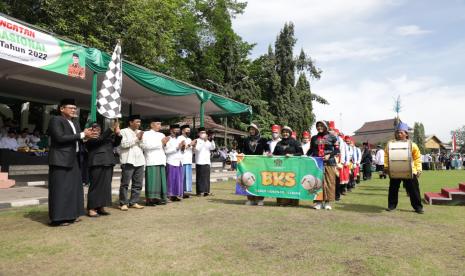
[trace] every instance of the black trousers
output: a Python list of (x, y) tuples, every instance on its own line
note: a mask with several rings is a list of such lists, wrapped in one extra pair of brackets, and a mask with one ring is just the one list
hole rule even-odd
[(371, 179), (372, 175), (371, 168), (371, 164), (365, 164), (364, 162), (363, 167), (363, 178), (364, 180)]
[(342, 189), (340, 182), (340, 178), (338, 177), (336, 177), (336, 182), (335, 197), (336, 200), (339, 200), (341, 195), (341, 187)]
[(409, 194), (411, 205), (415, 210), (422, 210), (423, 206), (421, 202), (421, 199), (418, 179), (415, 175), (412, 179), (390, 179), (389, 187), (388, 204), (389, 209), (396, 209), (398, 202), (398, 193), (401, 181), (402, 181), (407, 192)]

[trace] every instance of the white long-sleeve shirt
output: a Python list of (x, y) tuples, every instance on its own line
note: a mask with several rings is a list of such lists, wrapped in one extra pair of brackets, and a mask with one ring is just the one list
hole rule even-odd
[(384, 165), (384, 157), (385, 153), (383, 149), (379, 149), (376, 153), (374, 160), (376, 165)]
[(192, 164), (192, 157), (193, 155), (192, 146), (190, 145), (192, 141), (189, 137), (186, 137), (182, 135), (178, 137), (178, 138), (180, 142), (185, 141), (185, 146), (186, 144), (185, 150), (182, 152), (181, 150), (182, 160), (182, 164)]
[(195, 148), (195, 161), (196, 165), (209, 165), (211, 164), (210, 155), (210, 151), (215, 150), (215, 142), (213, 141), (208, 141), (210, 140), (205, 141), (202, 139), (197, 139), (197, 142)]
[(18, 144), (17, 140), (14, 138), (10, 138), (7, 136), (2, 138), (1, 137), (0, 144), (0, 148), (4, 149), (8, 149), (16, 151), (17, 150), (19, 145)]
[(337, 136), (339, 144), (340, 158), (340, 163), (342, 164), (346, 164), (348, 163), (347, 156), (347, 145), (343, 139), (339, 136)]
[(354, 147), (350, 145), (346, 144), (347, 146), (346, 157), (346, 161), (348, 162), (350, 162), (355, 163), (353, 162), (354, 160)]
[(303, 154), (306, 155), (310, 148), (311, 143), (309, 142), (307, 143), (302, 143), (302, 146)]
[(171, 165), (172, 166), (182, 166), (182, 161), (183, 157), (180, 150), (179, 145), (181, 141), (181, 136), (177, 137), (178, 138), (170, 137), (170, 138), (165, 147), (165, 152), (167, 160), (166, 159), (167, 164)]
[(275, 148), (277, 144), (277, 143), (281, 141), (281, 138), (279, 138), (275, 140), (268, 141), (269, 149), (270, 149), (270, 153), (273, 153)]
[(141, 147), (140, 148), (141, 141), (137, 138), (136, 134), (142, 131), (140, 130), (133, 131), (131, 128), (125, 128), (121, 130), (122, 140), (120, 146), (120, 160), (121, 164), (131, 164), (136, 167), (145, 165), (145, 157)]
[(354, 164), (360, 165), (361, 161), (361, 155), (362, 157), (361, 150), (361, 149), (355, 146), (354, 149), (354, 154), (353, 161), (354, 159)]
[(166, 165), (166, 156), (164, 150), (163, 143), (162, 145), (162, 140), (165, 136), (163, 133), (152, 130), (144, 132), (142, 140), (141, 146), (143, 150), (147, 166)]

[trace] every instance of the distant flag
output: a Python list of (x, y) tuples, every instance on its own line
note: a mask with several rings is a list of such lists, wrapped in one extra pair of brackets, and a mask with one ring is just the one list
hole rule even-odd
[(452, 142), (452, 151), (455, 152), (457, 151), (456, 134), (456, 132), (453, 133)]
[(121, 101), (122, 79), (122, 70), (121, 47), (119, 41), (116, 46), (114, 51), (106, 73), (100, 90), (97, 97), (97, 109), (100, 114), (105, 117), (111, 119), (117, 118), (121, 118)]

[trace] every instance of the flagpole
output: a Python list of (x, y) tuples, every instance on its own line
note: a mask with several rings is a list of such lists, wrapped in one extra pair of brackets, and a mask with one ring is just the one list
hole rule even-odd
[(91, 120), (92, 122), (96, 122), (97, 112), (97, 76), (98, 76), (97, 72), (93, 72), (92, 86), (91, 97), (91, 110), (90, 114)]

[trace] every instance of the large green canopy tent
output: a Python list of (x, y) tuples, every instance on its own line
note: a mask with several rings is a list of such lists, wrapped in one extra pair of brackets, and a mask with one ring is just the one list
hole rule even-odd
[[(0, 41), (1, 46), (0, 51), (0, 95), (17, 98), (55, 104), (62, 98), (68, 97), (75, 98), (79, 107), (90, 107), (92, 119), (96, 118), (96, 95), (108, 66), (111, 56), (101, 50), (89, 47), (49, 33), (36, 27), (0, 13)], [(241, 103), (187, 83), (153, 71), (125, 60), (123, 60), (122, 114), (129, 114), (129, 110), (143, 116), (154, 116), (167, 117), (200, 115), (202, 126), (204, 114), (230, 114), (251, 113), (251, 107)], [(80, 79), (67, 76), (66, 72), (56, 73), (58, 69), (49, 64), (39, 67), (30, 56), (31, 61), (23, 59), (18, 61), (10, 58), (12, 51), (14, 55), (21, 55), (13, 51), (14, 47), (6, 48), (2, 46), (7, 43), (17, 45), (35, 53), (35, 47), (42, 52), (52, 47), (45, 43), (45, 47), (40, 49), (40, 42), (48, 40), (58, 40), (61, 55), (54, 60), (58, 60), (79, 50), (81, 54), (81, 63), (86, 69), (86, 79)], [(71, 51), (65, 52), (66, 48)], [(37, 44), (32, 44), (37, 40)]]

